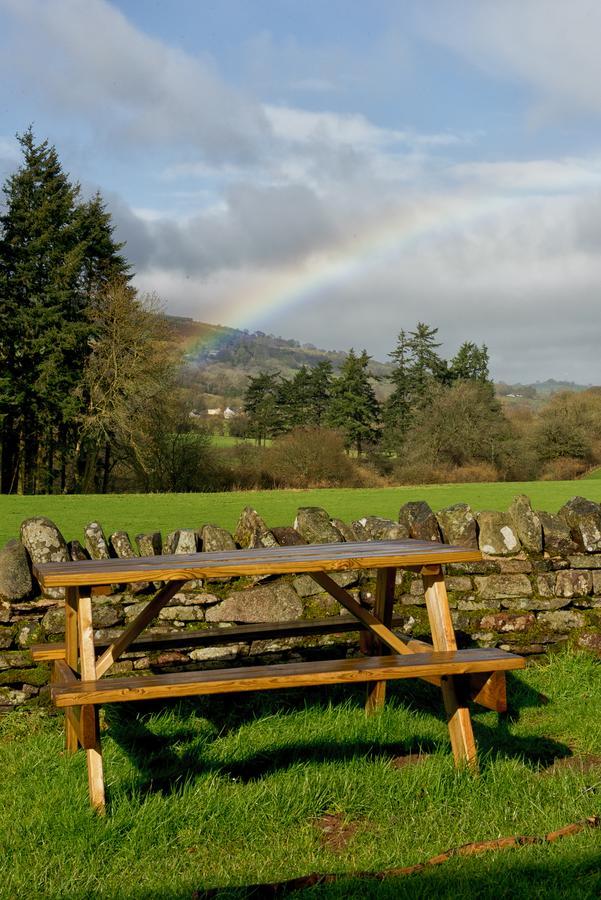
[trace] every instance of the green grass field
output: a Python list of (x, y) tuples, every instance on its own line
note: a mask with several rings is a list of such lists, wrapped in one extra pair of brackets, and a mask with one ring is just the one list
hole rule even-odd
[(81, 538), (84, 525), (91, 520), (99, 520), (108, 533), (120, 529), (129, 531), (132, 536), (142, 531), (159, 530), (164, 533), (177, 528), (197, 528), (209, 522), (233, 530), (241, 509), (248, 504), (253, 505), (271, 526), (292, 524), (297, 507), (314, 505), (323, 506), (334, 516), (350, 521), (366, 515), (376, 515), (396, 519), (399, 507), (409, 500), (426, 500), (435, 511), (457, 502), (468, 502), (475, 510), (490, 509), (506, 510), (513, 497), (520, 493), (528, 494), (536, 508), (554, 512), (570, 497), (580, 494), (597, 502), (601, 501), (601, 480), (587, 481), (459, 484), (363, 489), (344, 489), (256, 491), (204, 494), (192, 494), (28, 496), (0, 496), (0, 543), (18, 535), (20, 523), (25, 518), (36, 515), (48, 516), (56, 522), (67, 539)]
[[(601, 732), (597, 716), (601, 700), (601, 665), (588, 656), (563, 653), (510, 678), (509, 691), (513, 714), (503, 718), (483, 710), (473, 714), (482, 770), (478, 778), (454, 769), (438, 690), (422, 682), (395, 683), (384, 711), (366, 720), (363, 709), (364, 690), (335, 688), (211, 698), (180, 704), (107, 707), (103, 739), (108, 798), (107, 818), (97, 818), (88, 807), (85, 754), (63, 755), (62, 717), (37, 710), (14, 712), (0, 718), (0, 896), (8, 898), (137, 898), (201, 898), (212, 887), (221, 900), (250, 897), (243, 886), (322, 872), (342, 873), (342, 881), (286, 896), (308, 898), (395, 898), (597, 898), (601, 890), (601, 831), (590, 829), (552, 844), (531, 845), (472, 857), (459, 857), (416, 874), (383, 882), (359, 880), (353, 873), (413, 865), (461, 844), (513, 835), (542, 835), (601, 812)], [(333, 835), (324, 828), (325, 823), (338, 822)], [(422, 754), (421, 762), (407, 760), (407, 754)], [(542, 706), (540, 691), (550, 699)]]

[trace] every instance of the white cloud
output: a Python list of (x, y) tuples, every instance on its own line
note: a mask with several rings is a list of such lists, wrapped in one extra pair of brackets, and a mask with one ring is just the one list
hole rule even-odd
[(601, 77), (601, 55), (599, 51), (599, 36), (601, 32), (601, 4), (596, 0), (476, 0), (458, 0), (451, 4), (443, 0), (422, 9), (421, 19), (423, 32), (429, 37), (455, 50), (485, 71), (503, 79), (512, 79), (528, 86), (534, 93), (538, 115), (581, 112), (597, 114), (601, 111), (601, 94), (598, 88)]

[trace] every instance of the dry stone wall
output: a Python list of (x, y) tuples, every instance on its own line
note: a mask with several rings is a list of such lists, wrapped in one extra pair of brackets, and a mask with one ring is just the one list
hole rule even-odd
[[(141, 556), (294, 544), (299, 536), (312, 543), (413, 538), (460, 544), (483, 550), (483, 561), (447, 566), (447, 584), (454, 622), (461, 645), (497, 646), (532, 657), (568, 643), (601, 656), (601, 506), (581, 497), (572, 498), (556, 515), (534, 511), (528, 498), (520, 495), (506, 513), (491, 511), (473, 512), (467, 504), (456, 504), (435, 515), (425, 502), (405, 503), (395, 521), (371, 515), (349, 524), (330, 516), (325, 510), (313, 507), (299, 509), (293, 525), (269, 527), (254, 509), (244, 508), (233, 535), (214, 525), (178, 530), (162, 537), (159, 531), (136, 535), (133, 541), (123, 530), (107, 536), (98, 521), (85, 526), (82, 540), (66, 540), (54, 523), (40, 516), (23, 521), (19, 536), (0, 550), (0, 710), (45, 701), (49, 669), (32, 661), (30, 644), (63, 640), (64, 614), (58, 589), (42, 596), (32, 574), (32, 561)], [(307, 576), (191, 582), (171, 600), (148, 630), (156, 634), (222, 627), (225, 641), (231, 624), (268, 622), (338, 615), (340, 605)], [(333, 635), (310, 638), (244, 642), (179, 650), (130, 652), (114, 666), (115, 673), (206, 667), (308, 657), (317, 653), (344, 655), (357, 653), (357, 635)], [(110, 641), (142, 609), (156, 585), (114, 585), (112, 594), (94, 599), (94, 634), (98, 642)], [(402, 618), (402, 632), (416, 637), (428, 636), (428, 624), (420, 577), (398, 571), (395, 613)], [(367, 607), (373, 602), (373, 583), (365, 573), (343, 572), (334, 577)]]

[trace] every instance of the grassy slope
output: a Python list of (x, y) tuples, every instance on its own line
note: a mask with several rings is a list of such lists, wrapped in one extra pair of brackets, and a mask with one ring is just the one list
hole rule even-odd
[[(362, 707), (364, 690), (333, 689), (246, 695), (242, 698), (205, 698), (194, 704), (108, 708), (104, 743), (109, 802), (107, 819), (99, 820), (88, 809), (84, 754), (62, 755), (62, 719), (38, 711), (18, 712), (0, 720), (0, 897), (190, 898), (194, 891), (220, 885), (219, 898), (247, 897), (234, 886), (292, 877), (317, 871), (346, 873), (341, 884), (295, 893), (293, 897), (348, 898), (468, 898), (597, 897), (601, 888), (600, 831), (583, 832), (552, 845), (527, 846), (474, 858), (458, 858), (416, 875), (382, 883), (353, 880), (352, 872), (411, 865), (463, 843), (517, 834), (540, 835), (600, 812), (601, 738), (597, 716), (601, 698), (601, 665), (582, 655), (559, 654), (511, 679), (509, 696), (517, 714), (501, 720), (492, 712), (480, 711), (473, 717), (482, 758), (480, 778), (454, 771), (438, 691), (418, 681), (395, 684), (383, 713), (366, 720)], [(339, 849), (325, 847), (315, 821), (326, 813), (337, 813), (355, 830)], [(566, 766), (549, 772), (551, 762), (571, 757), (589, 756), (588, 771)], [(420, 765), (394, 766), (390, 759), (418, 751), (429, 754)], [(550, 697), (549, 705), (540, 705), (539, 691)]]
[(554, 512), (572, 495), (579, 494), (601, 502), (601, 480), (587, 481), (437, 485), (365, 489), (328, 489), (308, 491), (264, 491), (215, 494), (33, 496), (0, 496), (0, 543), (17, 536), (20, 522), (29, 516), (44, 515), (54, 520), (68, 539), (81, 538), (83, 526), (91, 520), (99, 520), (108, 532), (123, 528), (133, 535), (141, 531), (160, 530), (165, 533), (176, 528), (196, 528), (210, 522), (232, 530), (244, 505), (253, 504), (271, 526), (291, 524), (298, 506), (316, 505), (325, 507), (332, 515), (350, 521), (364, 515), (377, 515), (396, 519), (400, 505), (410, 500), (426, 499), (435, 511), (457, 502), (468, 502), (475, 510), (490, 509), (506, 510), (515, 494), (525, 493), (530, 496), (535, 507)]

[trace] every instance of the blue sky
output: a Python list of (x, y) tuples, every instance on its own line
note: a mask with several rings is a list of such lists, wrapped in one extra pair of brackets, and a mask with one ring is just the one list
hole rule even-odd
[(14, 134), (33, 122), (36, 134), (54, 142), (67, 169), (88, 193), (100, 187), (135, 266), (139, 288), (159, 293), (169, 311), (238, 327), (263, 329), (331, 348), (364, 347), (381, 359), (392, 348), (396, 333), (422, 319), (438, 327), (448, 355), (466, 338), (489, 345), (494, 377), (512, 381), (555, 377), (600, 384), (598, 299), (601, 271), (601, 130), (600, 57), (601, 4), (587, 0), (396, 0), (321, 0), (0, 0), (0, 178), (19, 165)]

